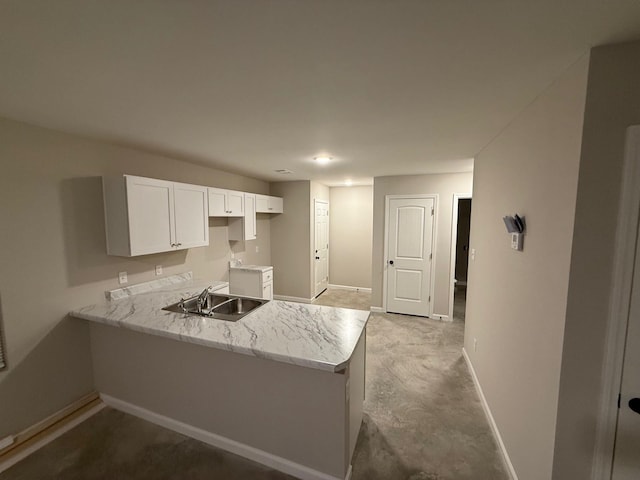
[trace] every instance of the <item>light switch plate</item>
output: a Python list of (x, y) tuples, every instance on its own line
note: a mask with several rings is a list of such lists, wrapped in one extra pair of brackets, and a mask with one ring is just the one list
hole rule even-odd
[(125, 272), (119, 272), (118, 276), (118, 280), (119, 284), (125, 284), (128, 282), (128, 278), (126, 270)]

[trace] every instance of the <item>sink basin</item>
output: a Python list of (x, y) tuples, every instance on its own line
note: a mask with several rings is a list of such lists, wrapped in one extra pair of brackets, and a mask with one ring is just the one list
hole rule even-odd
[(247, 314), (263, 304), (260, 300), (245, 298), (233, 298), (228, 301), (221, 304), (213, 308), (212, 312), (230, 315)]
[(257, 299), (209, 293), (204, 304), (199, 311), (197, 301), (198, 296), (191, 297), (163, 308), (165, 310), (190, 315), (194, 315), (231, 321), (237, 321), (256, 309), (268, 302), (268, 300)]

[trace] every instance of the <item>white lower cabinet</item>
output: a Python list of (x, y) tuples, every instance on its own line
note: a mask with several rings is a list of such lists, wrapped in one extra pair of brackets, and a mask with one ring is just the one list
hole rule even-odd
[(243, 267), (234, 267), (230, 268), (229, 285), (230, 293), (236, 295), (241, 295), (269, 300), (273, 299), (273, 267), (248, 266)]
[(107, 243), (107, 254), (119, 256), (135, 256), (209, 245), (208, 212), (208, 200), (207, 187), (198, 186), (136, 176), (125, 175), (120, 177), (103, 177), (103, 189)]

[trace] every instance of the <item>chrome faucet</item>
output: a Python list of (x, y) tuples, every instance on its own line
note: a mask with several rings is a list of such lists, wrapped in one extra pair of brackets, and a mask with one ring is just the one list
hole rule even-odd
[(197, 305), (198, 313), (202, 313), (202, 309), (207, 303), (209, 292), (209, 290), (213, 287), (209, 286), (203, 290), (197, 298)]

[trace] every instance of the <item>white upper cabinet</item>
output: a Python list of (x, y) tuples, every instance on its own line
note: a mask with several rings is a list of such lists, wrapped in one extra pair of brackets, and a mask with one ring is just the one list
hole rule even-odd
[(230, 219), (228, 225), (228, 232), (229, 240), (237, 241), (242, 240), (252, 240), (256, 239), (257, 235), (256, 208), (256, 194), (244, 193), (244, 217), (238, 218)]
[(244, 215), (244, 192), (208, 187), (209, 216), (218, 217), (240, 217)]
[(257, 213), (283, 213), (283, 198), (271, 196), (256, 194), (256, 209)]
[(174, 183), (174, 199), (176, 243), (178, 249), (190, 248), (209, 245), (208, 210), (208, 191), (207, 187), (197, 186), (188, 184)]
[(103, 177), (103, 189), (107, 243), (107, 251), (108, 255), (127, 256), (135, 256), (208, 245), (208, 208), (207, 187), (197, 186), (141, 177), (125, 175), (121, 177)]

